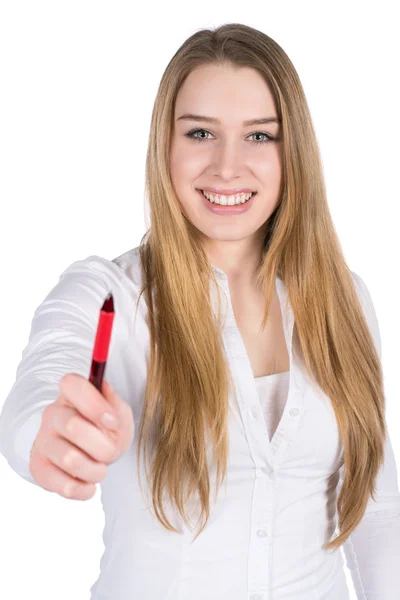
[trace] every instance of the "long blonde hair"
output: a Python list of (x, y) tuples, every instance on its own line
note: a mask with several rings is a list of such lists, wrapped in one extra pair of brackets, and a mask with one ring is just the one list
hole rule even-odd
[(183, 43), (169, 63), (162, 77), (153, 109), (146, 164), (146, 193), (149, 200), (151, 224), (140, 244), (140, 258), (144, 284), (139, 297), (146, 291), (150, 337), (150, 361), (137, 449), (138, 475), (142, 444), (145, 458), (150, 427), (155, 425), (154, 458), (151, 471), (153, 508), (160, 523), (170, 531), (178, 531), (167, 519), (162, 499), (165, 490), (187, 524), (184, 503), (195, 490), (198, 494), (203, 524), (196, 537), (204, 530), (210, 515), (210, 489), (206, 437), (212, 444), (217, 472), (216, 494), (226, 475), (228, 452), (228, 392), (231, 376), (223, 348), (221, 330), (213, 314), (210, 299), (210, 280), (217, 281), (201, 244), (198, 231), (183, 215), (170, 178), (169, 154), (177, 93), (190, 72), (197, 67), (206, 64), (254, 68), (262, 75), (273, 93), (282, 128), (283, 160), (283, 184), (279, 203), (269, 220), (262, 257), (257, 274), (257, 282), (265, 294), (264, 328), (276, 275), (281, 278), (287, 288), (305, 364), (310, 376), (330, 398), (336, 417), (344, 451), (345, 477), (337, 503), (340, 535), (322, 548), (336, 550), (346, 540), (362, 518), (370, 495), (374, 499), (376, 477), (383, 461), (386, 436), (385, 403), (381, 365), (350, 271), (345, 261), (329, 211), (318, 145), (303, 88), (293, 64), (280, 46), (264, 33), (242, 24), (225, 24), (213, 30), (203, 29), (196, 32)]

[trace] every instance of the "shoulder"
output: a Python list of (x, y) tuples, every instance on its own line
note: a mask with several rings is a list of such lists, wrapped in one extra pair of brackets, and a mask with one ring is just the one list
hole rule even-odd
[(136, 246), (113, 259), (111, 262), (118, 266), (121, 272), (133, 283), (138, 286), (142, 286), (142, 275), (141, 271), (140, 250), (140, 246)]
[(358, 273), (351, 271), (351, 273), (355, 287), (357, 293), (361, 303), (365, 311), (369, 313), (374, 312), (374, 308), (371, 295), (369, 289), (364, 280)]
[(368, 294), (369, 296), (369, 292), (367, 287), (364, 281), (359, 274), (353, 271), (350, 271), (354, 282), (356, 287), (357, 293), (363, 297), (364, 299)]
[(83, 259), (75, 261), (68, 266), (61, 274), (60, 280), (67, 276), (88, 278), (101, 280), (108, 285), (117, 285), (127, 288), (131, 291), (141, 286), (142, 282), (140, 263), (139, 246), (127, 251), (111, 260), (98, 255), (91, 255)]
[(381, 356), (381, 339), (379, 325), (377, 316), (373, 301), (369, 289), (364, 280), (361, 276), (353, 271), (351, 271), (356, 290), (368, 324), (370, 330), (374, 340), (379, 356)]

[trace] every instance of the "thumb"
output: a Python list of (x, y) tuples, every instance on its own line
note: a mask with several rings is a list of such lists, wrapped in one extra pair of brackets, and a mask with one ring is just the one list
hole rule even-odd
[[(135, 426), (133, 418), (133, 413), (129, 404), (120, 397), (106, 380), (103, 380), (102, 385), (102, 393), (110, 405), (117, 417), (119, 425), (119, 433), (114, 435), (119, 439), (120, 449), (120, 453), (124, 453), (129, 447), (132, 442), (135, 430)], [(112, 435), (112, 433), (108, 431), (108, 435)]]
[(117, 415), (121, 415), (121, 411), (122, 407), (121, 403), (124, 402), (121, 398), (108, 382), (104, 378), (102, 384), (101, 392)]
[(101, 387), (101, 392), (117, 416), (122, 418), (122, 419), (126, 418), (126, 411), (128, 404), (121, 397), (111, 386), (104, 378)]
[(104, 396), (107, 397), (111, 395), (114, 391), (110, 384), (109, 384), (107, 380), (103, 379), (102, 383), (102, 387), (101, 391)]

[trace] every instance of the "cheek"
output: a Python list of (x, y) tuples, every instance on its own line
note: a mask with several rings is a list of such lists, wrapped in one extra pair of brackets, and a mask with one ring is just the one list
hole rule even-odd
[(278, 157), (270, 157), (269, 159), (264, 161), (254, 168), (255, 174), (256, 172), (258, 177), (263, 183), (267, 189), (273, 192), (280, 188), (281, 184), (282, 176), (282, 166), (280, 162)]
[(173, 144), (171, 152), (171, 163), (173, 162), (176, 171), (186, 172), (190, 171), (191, 172), (200, 166), (208, 163), (210, 159), (210, 154), (204, 146), (200, 143), (192, 142), (180, 139)]
[(278, 148), (276, 147), (271, 147), (262, 157), (261, 155), (254, 160), (254, 164), (257, 163), (259, 169), (263, 171), (267, 175), (273, 175), (278, 172), (281, 168), (282, 161), (280, 155)]
[(170, 165), (171, 179), (176, 190), (182, 182), (185, 169), (184, 161), (184, 157), (177, 146), (171, 149), (170, 158)]

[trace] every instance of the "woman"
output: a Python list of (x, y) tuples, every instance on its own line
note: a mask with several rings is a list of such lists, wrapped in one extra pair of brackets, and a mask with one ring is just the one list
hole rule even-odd
[[(363, 280), (347, 266), (329, 213), (318, 147), (302, 85), (290, 59), (276, 42), (262, 32), (241, 24), (226, 24), (214, 30), (199, 30), (182, 45), (165, 69), (153, 110), (146, 168), (146, 183), (152, 224), (139, 246), (110, 261), (94, 255), (70, 265), (36, 312), (14, 385), (4, 405), (1, 423), (2, 452), (13, 469), (27, 480), (62, 494), (61, 483), (73, 481), (76, 500), (93, 497), (95, 481), (100, 481), (106, 521), (101, 575), (91, 589), (92, 599), (212, 600), (349, 599), (339, 546), (343, 546), (358, 598), (395, 599), (400, 585), (400, 501), (394, 456), (386, 428), (379, 328), (370, 294)], [(116, 312), (106, 376), (115, 391), (104, 385), (104, 397), (87, 382), (98, 311), (110, 288), (114, 297)], [(125, 438), (109, 437), (118, 447), (114, 459), (89, 446), (89, 406), (105, 398), (118, 414)], [(56, 425), (54, 406), (70, 418), (80, 414), (81, 438)], [(152, 457), (150, 477), (144, 464), (150, 496), (146, 502), (142, 482), (141, 450)], [(64, 460), (73, 447), (78, 462), (68, 467)], [(52, 422), (59, 443), (46, 444)], [(137, 432), (129, 429), (129, 406)], [(192, 535), (194, 517), (202, 526)], [(44, 457), (50, 477), (44, 482)], [(339, 535), (331, 540), (338, 523)]]

